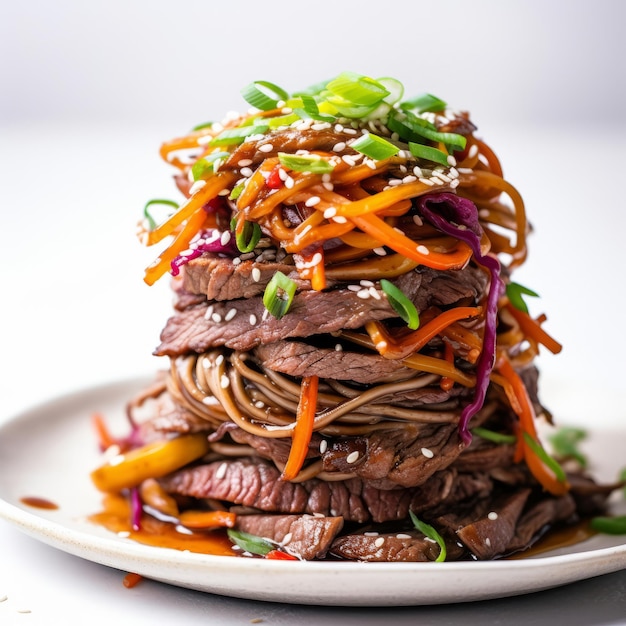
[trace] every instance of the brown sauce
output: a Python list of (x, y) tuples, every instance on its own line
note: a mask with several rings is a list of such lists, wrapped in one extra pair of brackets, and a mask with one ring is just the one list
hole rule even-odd
[(55, 510), (59, 508), (57, 504), (49, 500), (39, 497), (31, 497), (29, 496), (27, 497), (20, 498), (20, 502), (26, 505), (31, 507), (36, 508), (47, 510)]
[(129, 504), (123, 496), (115, 495), (106, 495), (103, 501), (103, 510), (88, 517), (91, 522), (102, 526), (115, 533), (123, 533), (129, 538), (139, 543), (152, 546), (169, 548), (184, 551), (224, 556), (235, 556), (236, 552), (232, 548), (232, 544), (223, 529), (219, 529), (207, 531), (190, 531), (180, 532), (175, 524), (159, 520), (149, 515), (142, 515), (140, 530), (133, 529), (131, 521), (131, 512)]
[(579, 544), (597, 534), (590, 526), (589, 520), (584, 520), (576, 524), (569, 526), (551, 530), (530, 547), (522, 552), (512, 555), (506, 558), (517, 560), (537, 556), (546, 552)]

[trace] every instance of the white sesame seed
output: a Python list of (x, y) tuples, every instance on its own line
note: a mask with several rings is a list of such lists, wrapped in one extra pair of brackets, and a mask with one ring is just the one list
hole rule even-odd
[(459, 179), (455, 179), (450, 183), (450, 187), (453, 188), (459, 187), (458, 186), (460, 182)]
[(247, 167), (244, 167), (240, 169), (240, 171), (241, 175), (247, 178), (251, 177), (253, 174), (253, 172), (251, 168)]
[(343, 350), (343, 346), (341, 344), (337, 343), (334, 348), (336, 352), (342, 352)]
[(423, 221), (419, 215), (413, 215), (412, 219), (416, 225), (421, 226), (423, 225)]
[(196, 181), (195, 181), (191, 187), (190, 186), (189, 191), (190, 195), (193, 195), (202, 188), (206, 185), (206, 181), (201, 179)]
[(498, 519), (498, 514), (494, 511), (493, 511), (488, 514), (488, 519), (494, 521)]
[(226, 374), (222, 374), (220, 381), (220, 386), (223, 390), (224, 389), (228, 388), (230, 384), (230, 380)]
[(206, 369), (207, 369), (211, 368), (213, 364), (212, 363), (208, 357), (204, 357), (202, 360), (202, 366)]
[(351, 291), (357, 292), (361, 290), (361, 286), (352, 284), (347, 286), (347, 289)]
[(325, 219), (329, 219), (335, 216), (336, 216), (337, 210), (335, 207), (330, 207), (324, 211), (323, 215)]
[(262, 321), (266, 321), (270, 314), (268, 309), (265, 309), (262, 316)]
[[(117, 531), (117, 536), (122, 538), (126, 538), (130, 537), (130, 531), (119, 531), (118, 533)], [(1, 598), (0, 601), (3, 601)]]
[(451, 167), (448, 173), (449, 177), (454, 179), (459, 177), (459, 173), (457, 169), (455, 167)]
[(374, 541), (374, 545), (379, 548), (380, 547), (384, 544), (385, 540), (385, 538), (383, 537), (379, 537)]
[(230, 241), (232, 236), (230, 231), (224, 231), (221, 235), (220, 239), (220, 243), (222, 246), (226, 246)]
[(417, 179), (418, 178), (414, 175), (407, 175), (402, 179), (402, 183), (405, 184), (411, 183), (416, 181)]
[(259, 400), (254, 403), (254, 406), (259, 409), (261, 409), (265, 407), (265, 403), (264, 402)]
[(317, 131), (321, 130), (325, 130), (331, 128), (331, 124), (327, 122), (324, 122), (320, 123), (316, 123), (311, 125), (312, 129)]
[(470, 148), (468, 152), (468, 157), (471, 158), (475, 157), (478, 153), (479, 150), (477, 145), (475, 144), (473, 144)]
[(238, 161), (238, 166), (241, 167), (245, 167), (249, 166), (254, 162), (250, 159), (242, 159)]
[(412, 537), (408, 534), (404, 533), (400, 533), (396, 534), (396, 536), (397, 539), (409, 539)]
[(421, 177), (418, 180), (422, 183), (427, 185), (429, 186), (433, 186), (435, 183), (431, 180), (427, 178)]
[(219, 466), (215, 473), (215, 478), (219, 480), (223, 479), (225, 477), (227, 469), (227, 463), (224, 462)]
[(225, 321), (230, 321), (234, 318), (237, 313), (237, 309), (235, 308), (231, 308), (227, 313), (224, 318)]
[(360, 284), (362, 287), (373, 287), (374, 285), (374, 283), (372, 281), (368, 280), (362, 280), (361, 279)]
[(205, 320), (206, 319), (210, 319), (212, 317), (213, 311), (214, 310), (213, 305), (209, 305), (204, 315)]
[(284, 182), (286, 188), (289, 189), (293, 188), (294, 184), (294, 181), (292, 177), (288, 175)]
[(491, 541), (489, 537), (486, 537), (485, 540), (485, 544), (487, 547), (491, 547)]
[(305, 206), (309, 207), (313, 207), (318, 204), (321, 200), (318, 196), (313, 196), (309, 198), (305, 201)]
[(323, 182), (322, 185), (325, 189), (329, 191), (333, 191), (334, 189), (334, 184), (330, 182)]
[(221, 323), (222, 319), (222, 317), (221, 315), (217, 313), (213, 313), (211, 316), (212, 321), (217, 324)]
[(472, 174), (473, 172), (474, 171), (470, 168), (457, 168), (457, 171), (461, 174)]
[(328, 447), (328, 442), (326, 439), (322, 439), (319, 446), (319, 451), (322, 455), (323, 454), (327, 451)]
[(289, 543), (292, 539), (292, 534), (293, 533), (289, 532), (283, 538), (281, 542), (284, 545)]
[(404, 231), (403, 231), (399, 228), (398, 227), (394, 227), (393, 230), (395, 230), (398, 234), (403, 235), (405, 235)]
[(421, 454), (427, 458), (432, 458), (435, 456), (434, 455), (433, 451), (428, 448), (421, 448)]
[(224, 356), (225, 355), (221, 354), (215, 359), (215, 365), (219, 367), (220, 366), (221, 366), (224, 361)]
[(333, 147), (333, 151), (335, 152), (339, 152), (343, 151), (346, 147), (346, 143), (344, 142), (337, 142)]
[(364, 160), (364, 164), (368, 167), (373, 170), (375, 170), (377, 166), (376, 167), (376, 162), (373, 160), (368, 158)]
[(379, 532), (377, 531), (367, 531), (363, 533), (364, 536), (371, 537), (375, 537), (379, 536)]
[(452, 155), (448, 155), (447, 160), (448, 164), (452, 167), (456, 166), (457, 162), (454, 156)]
[(395, 179), (391, 179), (388, 181), (388, 185), (392, 187), (395, 186), (401, 185), (403, 182), (403, 180), (401, 179), (393, 178)]
[(374, 287), (370, 287), (369, 290), (369, 292), (372, 297), (377, 300), (381, 300), (381, 296), (377, 289)]
[(423, 245), (418, 245), (416, 249), (418, 253), (425, 255), (426, 255), (430, 254), (430, 250), (425, 246)]
[(272, 144), (271, 143), (267, 143), (262, 145), (258, 147), (259, 152), (267, 153), (271, 152), (274, 148)]
[(370, 295), (370, 294), (368, 289), (362, 289), (358, 291), (356, 295), (360, 298), (363, 299), (369, 299)]
[(261, 278), (261, 272), (259, 268), (255, 266), (252, 270), (251, 275), (254, 282), (259, 282), (260, 278)]
[(359, 456), (359, 452), (357, 451), (352, 451), (346, 458), (346, 462), (350, 464), (354, 463), (358, 460)]
[(381, 247), (376, 247), (378, 248), (374, 248), (373, 251), (376, 255), (381, 256), (386, 256), (387, 254), (385, 248)]
[(419, 166), (415, 166), (413, 169), (413, 174), (419, 178), (421, 178), (423, 175), (421, 168)]
[(256, 325), (257, 321), (257, 319), (256, 315), (252, 314), (251, 314), (249, 318), (249, 322), (251, 326), (252, 326)]
[(232, 262), (233, 266), (238, 266), (242, 261), (243, 260), (239, 257), (236, 257), (232, 259)]
[(351, 155), (343, 155), (341, 158), (346, 164), (350, 166), (354, 166), (356, 163), (356, 162), (352, 157)]
[(345, 128), (344, 127), (343, 132), (350, 135), (356, 135), (357, 133), (357, 131), (355, 129), (351, 128)]
[(347, 223), (347, 218), (339, 215), (332, 218), (332, 220), (336, 223), (343, 224)]

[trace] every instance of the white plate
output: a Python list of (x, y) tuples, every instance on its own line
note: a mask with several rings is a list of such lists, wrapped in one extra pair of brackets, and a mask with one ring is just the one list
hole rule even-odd
[[(146, 381), (132, 380), (90, 389), (55, 400), (21, 414), (0, 428), (0, 515), (28, 534), (50, 545), (88, 560), (182, 587), (234, 597), (313, 605), (390, 606), (439, 604), (488, 599), (534, 592), (626, 568), (626, 546), (624, 537), (596, 536), (577, 545), (526, 559), (478, 562), (368, 564), (347, 562), (295, 562), (211, 556), (145, 546), (120, 537), (86, 521), (85, 517), (100, 510), (101, 496), (90, 483), (89, 472), (101, 462), (90, 421), (93, 411), (102, 411), (114, 430), (124, 433), (124, 404)], [(623, 454), (626, 432), (597, 432), (590, 438), (586, 451), (601, 463), (595, 468), (600, 478), (612, 481), (626, 461)], [(43, 497), (59, 505), (57, 510), (32, 509), (22, 504), (20, 499), (29, 496)]]

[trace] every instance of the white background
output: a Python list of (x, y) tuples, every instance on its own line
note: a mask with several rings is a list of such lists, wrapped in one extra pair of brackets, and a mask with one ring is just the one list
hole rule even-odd
[[(523, 193), (534, 229), (528, 263), (517, 279), (540, 293), (542, 299), (530, 302), (532, 314), (548, 313), (547, 329), (566, 346), (561, 355), (540, 358), (549, 406), (562, 419), (615, 427), (623, 424), (624, 280), (626, 102), (624, 29), (626, 5), (618, 0), (447, 1), (343, 2), (319, 0), (313, 3), (114, 0), (95, 3), (76, 0), (14, 2), (0, 1), (0, 275), (3, 292), (0, 310), (0, 421), (51, 396), (107, 381), (152, 372), (162, 364), (150, 356), (170, 307), (166, 283), (148, 289), (142, 282), (143, 269), (158, 252), (141, 248), (134, 237), (135, 225), (148, 198), (177, 197), (170, 171), (157, 155), (160, 142), (188, 131), (194, 125), (246, 107), (238, 90), (253, 79), (267, 79), (294, 91), (348, 68), (374, 76), (391, 75), (404, 81), (408, 94), (432, 91), (457, 108), (469, 109), (480, 133), (502, 158), (506, 177)], [(58, 559), (60, 569), (72, 568), (73, 558), (60, 559), (1, 524), (0, 584), (9, 570), (26, 603), (37, 596), (37, 585), (27, 593), (29, 568), (19, 556), (27, 549), (30, 561)], [(614, 394), (615, 409), (601, 415), (593, 412), (593, 394)], [(95, 580), (108, 576), (95, 567), (90, 570)], [(11, 612), (0, 603), (0, 624)]]

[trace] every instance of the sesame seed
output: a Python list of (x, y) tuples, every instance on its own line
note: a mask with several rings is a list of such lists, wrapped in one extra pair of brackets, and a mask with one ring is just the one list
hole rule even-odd
[(344, 127), (343, 132), (350, 135), (356, 135), (357, 133), (357, 131), (355, 129), (351, 128), (345, 128)]
[(202, 362), (202, 366), (207, 369), (211, 368), (212, 367), (212, 363), (209, 359), (208, 357), (204, 357), (201, 362)]
[(459, 177), (459, 173), (457, 169), (455, 167), (451, 167), (448, 173), (449, 177), (450, 177), (454, 179)]
[(268, 309), (265, 309), (262, 316), (262, 321), (266, 321), (270, 314)]
[(456, 166), (457, 162), (454, 156), (452, 155), (448, 155), (447, 160), (448, 164), (452, 167)]
[(222, 365), (224, 361), (224, 356), (225, 355), (221, 354), (215, 359), (215, 364), (218, 366)]
[(285, 544), (289, 543), (292, 539), (292, 534), (293, 533), (289, 532), (283, 538), (281, 543), (284, 545)]
[(334, 348), (336, 352), (342, 352), (343, 350), (343, 346), (341, 344), (337, 343)]
[(396, 534), (396, 536), (397, 539), (409, 539), (412, 537), (408, 534), (404, 533), (400, 533)]
[(369, 292), (372, 297), (377, 300), (381, 300), (381, 296), (377, 289), (374, 287), (370, 287), (369, 290)]
[(454, 179), (450, 184), (451, 189), (452, 188), (457, 188), (460, 182), (458, 179)]
[(251, 326), (252, 326), (256, 325), (257, 321), (257, 319), (256, 315), (252, 314), (251, 314), (249, 318), (249, 322)]
[(374, 541), (374, 545), (379, 548), (380, 547), (384, 544), (385, 540), (385, 538), (383, 537), (379, 537)]
[(416, 249), (418, 253), (425, 255), (426, 255), (430, 254), (430, 250), (425, 246), (423, 245), (418, 245)]
[(346, 143), (344, 142), (337, 142), (333, 147), (333, 151), (335, 152), (339, 152), (343, 151), (346, 147)]
[(273, 144), (269, 143), (257, 147), (260, 152), (267, 153), (271, 152), (274, 149)]
[(421, 169), (419, 166), (415, 166), (413, 169), (413, 174), (419, 178), (423, 178), (423, 174)]
[(221, 323), (222, 319), (221, 315), (217, 313), (213, 313), (211, 316), (212, 321), (217, 324)]
[(368, 280), (361, 280), (360, 283), (361, 286), (366, 287), (373, 287), (374, 285), (374, 283), (372, 281)]
[(330, 207), (324, 211), (323, 215), (325, 219), (329, 219), (335, 216), (338, 210), (334, 207)]
[(358, 460), (359, 456), (359, 452), (357, 451), (352, 451), (346, 458), (346, 462), (350, 464), (354, 463)]
[(491, 541), (489, 537), (486, 537), (485, 540), (485, 544), (487, 547), (491, 547)]
[(207, 309), (204, 316), (205, 319), (209, 319), (212, 317), (213, 311), (214, 310), (213, 305), (209, 305), (207, 308)]
[(498, 514), (494, 511), (493, 511), (488, 514), (488, 519), (494, 521), (498, 519)]
[(404, 230), (403, 232), (400, 228), (394, 227), (393, 229), (398, 233), (401, 235), (405, 235)]
[(369, 158), (364, 160), (364, 164), (368, 167), (373, 170), (375, 170), (377, 166), (376, 167), (376, 162)]
[(414, 175), (407, 175), (402, 179), (402, 183), (405, 184), (411, 183), (416, 181), (417, 179), (418, 178)]
[(249, 166), (254, 162), (250, 159), (242, 159), (238, 161), (238, 166), (241, 167), (245, 167)]
[(385, 248), (381, 247), (376, 247), (378, 248), (374, 248), (373, 251), (376, 255), (381, 256), (386, 256), (387, 254)]
[(265, 403), (264, 402), (259, 400), (254, 403), (254, 406), (259, 409), (261, 409), (265, 407)]
[(375, 531), (367, 531), (363, 533), (364, 536), (371, 537), (375, 537), (379, 536), (379, 532)]
[(435, 183), (431, 180), (427, 178), (421, 177), (418, 180), (422, 183), (427, 185), (429, 186), (433, 186)]
[(388, 185), (394, 187), (392, 186), (397, 186), (402, 184), (404, 180), (400, 179), (391, 179), (388, 181)]
[(202, 188), (206, 185), (206, 181), (201, 179), (196, 181), (195, 181), (189, 190), (190, 195), (193, 195)]
[(340, 133), (344, 130), (344, 126), (338, 123), (334, 125), (334, 128), (335, 132)]
[(343, 155), (341, 158), (346, 164), (350, 166), (354, 166), (356, 163), (356, 162), (352, 157), (351, 155)]
[(478, 153), (478, 146), (475, 144), (473, 144), (470, 148), (468, 152), (468, 157), (471, 158), (475, 157)]
[(219, 480), (224, 478), (226, 474), (227, 468), (227, 463), (223, 462), (225, 463), (220, 464), (220, 465), (215, 473), (215, 478)]
[(260, 278), (261, 278), (261, 272), (259, 268), (255, 266), (252, 270), (251, 275), (254, 282), (259, 282)]
[(229, 321), (233, 319), (237, 313), (237, 309), (235, 308), (231, 308), (227, 313), (224, 318), (225, 321)]
[(228, 388), (230, 384), (230, 380), (226, 374), (222, 374), (220, 381), (220, 386), (223, 390), (224, 389)]
[(294, 184), (294, 181), (292, 177), (288, 175), (284, 182), (286, 188), (289, 189), (293, 188)]
[(242, 261), (243, 260), (239, 257), (236, 257), (232, 259), (232, 262), (233, 266), (238, 266)]
[(434, 455), (433, 451), (428, 448), (421, 448), (421, 454), (427, 458), (432, 458), (435, 456)]
[(434, 170), (433, 175), (442, 180), (445, 182), (450, 182), (452, 179), (448, 176), (439, 171), (435, 171)]
[(306, 200), (305, 205), (307, 207), (313, 207), (318, 204), (321, 200), (318, 196), (312, 196)]
[(247, 167), (244, 167), (240, 169), (240, 171), (241, 175), (247, 178), (251, 177), (253, 174), (253, 172), (251, 168)]
[(221, 234), (220, 241), (221, 246), (225, 246), (230, 242), (231, 238), (231, 232), (229, 231), (225, 231)]
[[(119, 531), (118, 533), (117, 531), (117, 536), (122, 538), (126, 538), (130, 537), (130, 531)], [(0, 601), (3, 601), (1, 598)]]
[(347, 218), (343, 216), (336, 216), (331, 219), (336, 223), (342, 224), (347, 223)]
[(319, 446), (319, 450), (321, 454), (323, 454), (327, 451), (328, 447), (328, 442), (326, 439), (322, 439)]
[(331, 124), (327, 122), (324, 122), (320, 123), (316, 123), (311, 125), (312, 129), (317, 131), (321, 130), (325, 130), (331, 128)]
[(323, 182), (322, 185), (325, 189), (329, 191), (333, 191), (334, 189), (334, 184), (330, 182)]
[(421, 226), (423, 225), (423, 221), (419, 215), (413, 215), (412, 219), (416, 225)]
[(352, 284), (347, 286), (347, 289), (351, 291), (357, 292), (361, 290), (361, 286)]
[(368, 289), (362, 289), (358, 291), (356, 295), (360, 298), (363, 299), (369, 299), (370, 295), (370, 294)]

